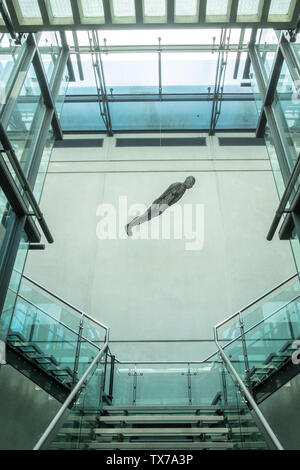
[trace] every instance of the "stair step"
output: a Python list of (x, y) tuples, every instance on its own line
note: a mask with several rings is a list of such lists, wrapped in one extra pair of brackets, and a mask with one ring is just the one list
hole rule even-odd
[(284, 362), (286, 359), (291, 357), (291, 354), (287, 352), (281, 352), (277, 353), (271, 353), (267, 358), (264, 363), (266, 365), (273, 361), (276, 362)]
[(94, 443), (90, 444), (89, 449), (94, 450), (201, 450), (205, 449), (218, 450), (234, 449), (235, 444), (227, 441), (225, 442), (182, 442), (171, 442), (167, 443), (159, 442), (122, 442)]
[[(209, 412), (213, 413), (222, 412), (222, 408), (218, 405), (196, 406), (188, 406), (190, 405), (182, 406), (156, 406), (158, 405), (150, 406), (123, 406), (107, 405), (102, 408), (103, 412), (114, 413), (121, 413), (119, 412), (128, 413), (132, 413), (136, 414), (141, 413), (173, 413), (171, 414), (180, 413), (194, 413)], [(239, 413), (239, 408), (236, 406), (227, 406), (225, 410), (231, 410)]]
[(201, 450), (205, 449), (210, 450), (224, 450), (237, 448), (246, 449), (266, 449), (266, 444), (263, 442), (240, 443), (238, 442), (234, 443), (226, 441), (224, 442), (171, 442), (167, 443), (157, 442), (133, 442), (95, 443), (90, 444), (89, 449), (94, 450)]
[(49, 363), (50, 367), (52, 365), (58, 366), (59, 364), (53, 356), (38, 355), (38, 356), (31, 358), (40, 365), (45, 365), (46, 367)]
[(130, 423), (175, 423), (181, 422), (188, 423), (196, 423), (203, 422), (216, 423), (224, 421), (224, 417), (215, 415), (152, 415), (126, 416), (101, 416), (99, 419), (100, 422), (108, 423), (115, 423), (119, 422)]
[(12, 331), (8, 334), (7, 339), (8, 342), (13, 341), (27, 342), (26, 341), (26, 340), (21, 333)]
[(225, 435), (229, 433), (229, 428), (221, 428), (195, 427), (193, 428), (108, 428), (99, 428), (95, 429), (95, 434), (98, 436), (112, 436), (116, 435), (129, 436), (197, 436), (205, 434), (210, 436), (213, 435)]

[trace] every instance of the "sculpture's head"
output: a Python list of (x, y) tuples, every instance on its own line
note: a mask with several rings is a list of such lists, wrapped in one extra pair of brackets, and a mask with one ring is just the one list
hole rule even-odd
[(189, 189), (190, 188), (194, 185), (196, 180), (195, 179), (193, 176), (188, 176), (190, 177), (187, 177), (184, 183), (186, 187), (187, 188)]

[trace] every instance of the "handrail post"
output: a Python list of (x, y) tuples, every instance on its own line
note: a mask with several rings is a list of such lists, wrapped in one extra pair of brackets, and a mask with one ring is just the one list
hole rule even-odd
[(250, 369), (248, 357), (247, 346), (245, 336), (243, 319), (240, 311), (239, 313), (239, 326), (241, 334), (241, 338), (243, 350), (244, 359), (245, 363), (245, 371), (247, 384), (250, 391), (252, 394), (252, 387), (250, 373)]
[(110, 376), (109, 389), (109, 398), (112, 399), (113, 397), (113, 393), (114, 377), (115, 359), (115, 355), (112, 355), (111, 358)]
[(79, 360), (81, 345), (82, 335), (84, 319), (83, 314), (80, 319), (79, 328), (78, 332), (76, 349), (75, 356), (74, 367), (72, 383), (72, 388), (75, 386), (76, 380), (78, 373)]

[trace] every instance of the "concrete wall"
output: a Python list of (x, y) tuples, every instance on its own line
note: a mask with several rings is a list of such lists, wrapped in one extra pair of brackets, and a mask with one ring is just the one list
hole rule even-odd
[[(37, 251), (29, 253), (25, 273), (111, 327), (111, 348), (122, 360), (199, 360), (215, 349), (213, 341), (213, 326), (296, 271), (289, 242), (279, 241), (276, 235), (272, 242), (266, 242), (266, 236), (278, 203), (273, 177), (265, 147), (219, 147), (217, 137), (207, 137), (207, 147), (168, 147), (121, 148), (115, 147), (115, 138), (105, 137), (103, 148), (72, 148), (54, 149), (41, 203), (42, 208), (56, 241), (43, 252)], [(185, 203), (204, 204), (204, 244), (202, 250), (190, 251), (185, 250), (185, 240), (152, 240), (132, 239), (98, 240), (95, 229), (101, 218), (95, 214), (100, 203), (118, 204), (118, 196), (128, 196), (128, 204), (143, 203), (149, 206), (171, 183), (184, 180), (187, 175), (195, 175), (196, 185), (186, 193), (180, 202), (181, 208)], [(158, 221), (150, 221), (153, 227)]]
[(0, 366), (0, 413), (2, 425), (0, 435), (0, 450), (31, 450), (37, 442), (61, 406), (61, 404), (26, 377), (9, 365)]

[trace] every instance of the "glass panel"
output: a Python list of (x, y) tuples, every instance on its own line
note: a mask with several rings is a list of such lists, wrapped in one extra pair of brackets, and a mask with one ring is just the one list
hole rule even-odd
[(23, 168), (29, 164), (28, 159), (32, 156), (30, 151), (39, 130), (40, 118), (38, 115), (38, 111), (40, 112), (44, 109), (45, 105), (40, 99), (41, 93), (33, 65), (32, 64), (26, 77), (19, 96), (9, 121), (7, 130), (10, 141)]
[(283, 180), (282, 173), (280, 168), (279, 161), (277, 156), (276, 149), (273, 142), (273, 137), (267, 124), (265, 132), (265, 141), (271, 165), (276, 186), (279, 197), (280, 198), (281, 198), (283, 194), (285, 189), (285, 185)]
[(88, 103), (88, 107), (86, 103), (68, 103), (70, 102), (64, 104), (64, 105), (61, 117), (61, 123), (63, 130), (106, 130), (105, 125), (100, 115), (99, 106), (98, 102)]
[(70, 0), (50, 0), (50, 4), (52, 15), (55, 18), (65, 18), (72, 17), (72, 10)]
[(41, 14), (37, 0), (18, 0), (18, 1), (22, 15), (25, 18), (40, 18)]
[(221, 114), (218, 121), (217, 125), (217, 129), (255, 129), (257, 125), (258, 119), (258, 115), (256, 106), (254, 101), (240, 101), (223, 101), (221, 109)]
[(271, 0), (270, 10), (269, 11), (269, 15), (286, 15), (290, 12), (289, 11), (291, 4), (291, 0)]
[(293, 81), (285, 62), (284, 62), (278, 83), (276, 90), (277, 94), (275, 100), (275, 107), (283, 128), (287, 142), (291, 151), (292, 161), (289, 162), (292, 169), (293, 168), (299, 155), (300, 149), (300, 112), (298, 92)]
[(218, 1), (220, 0), (208, 0), (207, 3), (206, 15), (209, 16), (226, 16), (228, 11), (228, 0)]
[(162, 76), (163, 92), (166, 93), (207, 93), (210, 86), (213, 92), (214, 82), (215, 84), (216, 63), (215, 57), (208, 53), (162, 53)]
[(151, 130), (174, 129), (180, 130), (197, 129), (208, 129), (210, 122), (211, 110), (212, 104), (210, 102), (137, 102), (135, 103), (111, 103), (110, 108), (112, 124), (113, 128), (117, 130)]
[[(85, 380), (85, 385), (81, 390), (74, 404), (70, 410), (62, 416), (58, 423), (44, 445), (42, 449), (52, 449), (69, 450), (82, 449), (87, 450), (93, 439), (94, 433), (94, 428), (99, 427), (98, 419), (104, 404), (103, 398), (105, 363), (105, 356), (102, 360), (94, 365)], [(87, 371), (88, 364), (85, 368)]]
[(126, 17), (134, 17), (135, 15), (135, 7), (134, 0), (113, 0), (113, 11), (115, 16)]
[(81, 4), (83, 15), (83, 16), (88, 17), (104, 17), (104, 15), (103, 0), (81, 0)]
[(174, 406), (183, 406), (189, 404), (188, 387), (188, 369), (186, 366), (178, 364), (154, 364), (151, 366), (146, 365), (144, 366), (138, 365), (135, 371), (137, 380), (136, 393), (136, 400), (135, 404), (138, 406), (161, 406), (165, 405)]
[(242, 15), (246, 16), (253, 15), (258, 15), (259, 9), (259, 8), (261, 1), (259, 0), (239, 0), (237, 14), (238, 16)]
[(8, 90), (9, 90), (13, 79), (14, 75), (13, 71), (16, 70), (23, 55), (25, 48), (26, 44), (25, 43), (21, 46), (16, 47), (12, 45), (8, 35), (4, 33), (1, 37), (0, 46), (0, 110), (6, 102)]
[(184, 16), (193, 16), (197, 14), (197, 10), (198, 2), (197, 0), (188, 0), (190, 1), (182, 0), (176, 0), (175, 3), (175, 15)]
[(166, 0), (143, 0), (144, 4), (144, 15), (147, 16), (154, 17), (165, 16), (166, 14)]
[(134, 94), (145, 93), (158, 93), (158, 55), (153, 53), (142, 54), (138, 53), (131, 53), (127, 54), (114, 54), (102, 55), (107, 92), (113, 90), (113, 94), (125, 94), (130, 93)]

